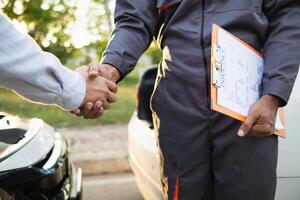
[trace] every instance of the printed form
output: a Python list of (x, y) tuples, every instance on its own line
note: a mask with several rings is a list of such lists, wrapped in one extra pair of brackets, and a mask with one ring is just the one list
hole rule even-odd
[[(213, 26), (212, 47), (212, 108), (217, 111), (221, 112), (239, 120), (244, 121), (249, 113), (251, 106), (259, 100), (261, 93), (261, 86), (263, 75), (264, 60), (262, 54), (238, 38), (216, 25)], [(282, 111), (279, 110), (276, 125), (276, 129), (282, 137), (284, 133), (284, 127), (279, 115), (283, 115)]]
[(263, 61), (262, 57), (257, 54), (244, 45), (241, 45), (238, 40), (230, 36), (224, 30), (220, 30), (218, 34), (218, 45), (220, 50), (221, 58), (222, 65), (224, 65), (224, 79), (222, 87), (219, 87), (218, 90), (217, 100), (219, 104), (232, 110), (243, 115), (248, 116), (250, 106), (259, 100), (260, 88), (262, 78), (263, 74)]

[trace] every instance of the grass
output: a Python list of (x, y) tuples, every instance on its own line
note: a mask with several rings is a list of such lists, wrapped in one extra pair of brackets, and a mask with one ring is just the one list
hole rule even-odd
[(11, 91), (4, 89), (0, 89), (0, 111), (8, 112), (9, 113), (18, 115), (22, 117), (29, 118), (40, 118), (42, 119), (51, 125), (58, 127), (82, 126), (97, 125), (101, 124), (124, 123), (128, 122), (134, 110), (135, 106), (135, 95), (136, 85), (139, 79), (138, 75), (138, 71), (137, 69), (129, 75), (126, 79), (119, 84), (118, 102), (112, 105), (111, 109), (105, 112), (105, 114), (100, 118), (96, 120), (88, 120), (81, 118), (79, 118), (55, 106), (49, 106), (34, 104), (25, 100), (17, 95)]

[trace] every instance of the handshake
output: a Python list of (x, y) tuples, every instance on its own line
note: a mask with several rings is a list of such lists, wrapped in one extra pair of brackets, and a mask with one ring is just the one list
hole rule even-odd
[(102, 115), (105, 110), (109, 109), (110, 105), (118, 100), (116, 94), (118, 92), (118, 88), (116, 83), (120, 78), (121, 76), (118, 70), (114, 67), (108, 64), (90, 64), (89, 66), (80, 67), (76, 71), (81, 74), (84, 78), (86, 82), (86, 94), (82, 104), (78, 109), (71, 112), (79, 117), (83, 116), (86, 119), (94, 119), (98, 118)]

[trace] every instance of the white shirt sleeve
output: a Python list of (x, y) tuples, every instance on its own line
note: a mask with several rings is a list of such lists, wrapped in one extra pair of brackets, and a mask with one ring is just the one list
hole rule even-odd
[(69, 69), (63, 66), (59, 60), (53, 55), (42, 50), (32, 38), (25, 34), (18, 32), (9, 20), (5, 16), (0, 13), (0, 85), (14, 90), (18, 93), (31, 101), (49, 104), (55, 104), (67, 110), (74, 110), (80, 106), (85, 96), (86, 90), (85, 80), (80, 74)]

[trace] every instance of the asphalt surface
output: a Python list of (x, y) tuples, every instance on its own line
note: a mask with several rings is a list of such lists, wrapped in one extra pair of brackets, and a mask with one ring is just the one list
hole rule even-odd
[(127, 173), (129, 174), (125, 174), (105, 175), (99, 176), (83, 177), (83, 200), (144, 200), (140, 193), (136, 184), (133, 174)]

